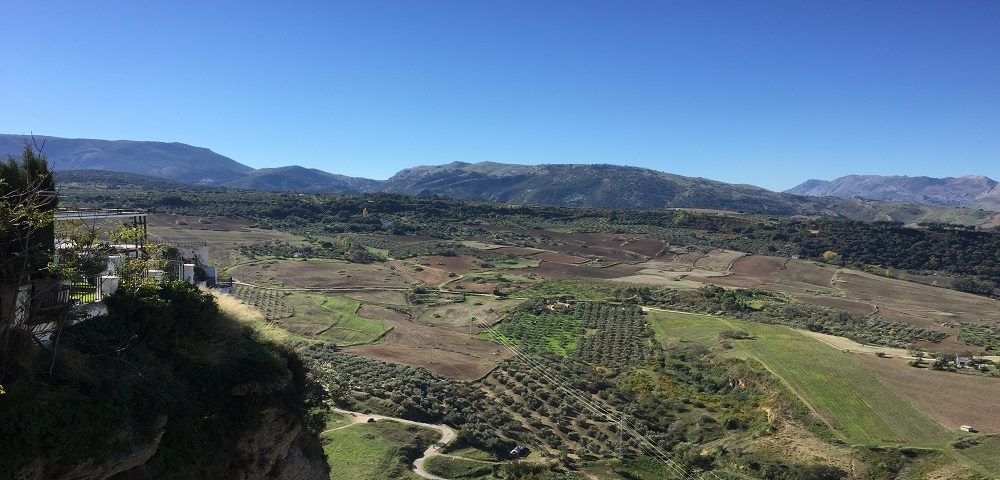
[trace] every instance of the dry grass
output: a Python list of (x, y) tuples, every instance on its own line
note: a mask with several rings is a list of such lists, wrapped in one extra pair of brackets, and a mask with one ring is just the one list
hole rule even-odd
[(261, 335), (264, 339), (277, 343), (285, 343), (289, 338), (288, 333), (280, 328), (264, 321), (264, 313), (259, 310), (244, 304), (231, 295), (212, 292), (213, 295), (221, 311), (227, 316), (243, 324), (249, 325)]
[(857, 357), (863, 363), (869, 366), (881, 381), (891, 386), (909, 402), (926, 413), (934, 420), (949, 430), (957, 432), (959, 425), (972, 425), (984, 433), (1000, 433), (1000, 417), (996, 415), (997, 400), (1000, 396), (1000, 379), (954, 372), (936, 371), (924, 368), (909, 367), (903, 359), (885, 359), (866, 355)]

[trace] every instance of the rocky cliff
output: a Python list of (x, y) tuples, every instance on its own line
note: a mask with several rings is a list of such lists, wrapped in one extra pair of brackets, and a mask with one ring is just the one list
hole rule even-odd
[(316, 433), (323, 425), (309, 413), (321, 411), (322, 390), (312, 383), (294, 349), (263, 339), (252, 326), (221, 314), (213, 298), (180, 281), (125, 294), (120, 292), (106, 300), (108, 314), (81, 322), (63, 330), (58, 351), (42, 344), (29, 356), (36, 364), (25, 372), (40, 371), (39, 365), (52, 366), (52, 375), (12, 374), (4, 378), (4, 393), (0, 394), (0, 480), (129, 480), (152, 479), (316, 480), (329, 478), (325, 457)]

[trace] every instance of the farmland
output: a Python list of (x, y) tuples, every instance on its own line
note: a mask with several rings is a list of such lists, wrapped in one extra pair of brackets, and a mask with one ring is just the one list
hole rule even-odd
[[(672, 475), (638, 439), (625, 436), (625, 458), (619, 462), (616, 416), (627, 415), (645, 438), (690, 469), (755, 476), (779, 465), (792, 478), (818, 478), (841, 471), (850, 478), (896, 478), (863, 472), (899, 461), (928, 478), (964, 478), (965, 466), (988, 473), (996, 443), (988, 438), (960, 450), (952, 448), (957, 423), (973, 423), (987, 433), (996, 431), (990, 400), (998, 395), (987, 377), (916, 369), (905, 364), (908, 347), (946, 353), (987, 350), (996, 344), (997, 301), (937, 287), (934, 275), (882, 269), (900, 277), (920, 276), (921, 284), (821, 262), (760, 255), (761, 250), (733, 248), (742, 244), (656, 227), (641, 233), (601, 233), (602, 223), (510, 225), (440, 226), (446, 235), (295, 234), (256, 228), (252, 222), (193, 216), (166, 217), (150, 230), (171, 235), (178, 241), (205, 241), (223, 257), (215, 262), (243, 284), (234, 293), (245, 303), (259, 309), (271, 326), (307, 348), (341, 347), (335, 354), (309, 353), (332, 383), (342, 406), (429, 421), (443, 421), (465, 432), (464, 442), (427, 464), (431, 470), (482, 474), (491, 461), (510, 466), (504, 451), (519, 443), (530, 449), (529, 464), (545, 463), (603, 478), (668, 478)], [(388, 452), (402, 443), (371, 431), (362, 438), (344, 437), (343, 442), (366, 442), (366, 450), (336, 450), (337, 458), (357, 458), (356, 467), (368, 472), (372, 454), (385, 465), (402, 465), (401, 478), (410, 475), (406, 461)], [(297, 254), (316, 251), (323, 242), (365, 250), (357, 260)], [(926, 459), (897, 460), (893, 446), (939, 448), (942, 454)], [(612, 301), (740, 317), (681, 315), (602, 303)], [(564, 312), (547, 309), (553, 300), (564, 296), (573, 306)], [(750, 338), (719, 339), (723, 332), (745, 332)], [(714, 379), (750, 382), (748, 391)], [(891, 447), (880, 454), (859, 450), (873, 446)], [(835, 470), (810, 470), (810, 463), (825, 465)], [(327, 434), (349, 435), (354, 426)], [(807, 335), (787, 327), (816, 329)], [(849, 446), (829, 442), (831, 434)], [(788, 403), (802, 402), (802, 412)]]
[(729, 330), (747, 331), (752, 335), (752, 339), (732, 341), (732, 349), (728, 354), (749, 358), (759, 361), (781, 378), (814, 411), (846, 441), (858, 444), (902, 444), (932, 447), (944, 445), (953, 436), (885, 385), (867, 368), (850, 355), (782, 326), (765, 325), (716, 317), (658, 312), (650, 312), (654, 329), (663, 343), (692, 342), (707, 346), (718, 344), (720, 333)]

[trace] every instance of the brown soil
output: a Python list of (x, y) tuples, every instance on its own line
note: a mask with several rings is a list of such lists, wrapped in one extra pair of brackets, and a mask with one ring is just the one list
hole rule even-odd
[(464, 256), (442, 256), (437, 255), (433, 256), (420, 256), (407, 259), (408, 262), (418, 264), (422, 266), (434, 268), (462, 274), (480, 269), (475, 260)]
[(429, 325), (435, 327), (461, 332), (469, 332), (470, 320), (475, 319), (476, 324), (482, 323), (493, 324), (500, 320), (506, 313), (521, 303), (517, 300), (499, 300), (483, 297), (469, 297), (462, 303), (450, 303), (426, 308), (413, 320), (417, 323)]
[(654, 257), (666, 247), (666, 243), (660, 240), (641, 238), (628, 240), (619, 247), (622, 249), (640, 254), (649, 257)]
[(533, 271), (541, 278), (547, 280), (574, 279), (572, 278), (587, 279), (610, 279), (629, 276), (635, 274), (638, 270), (637, 266), (622, 264), (604, 268), (599, 268), (550, 262), (543, 262)]
[(857, 358), (869, 367), (884, 382), (892, 387), (915, 406), (946, 428), (957, 431), (960, 425), (971, 425), (984, 433), (1000, 433), (1000, 418), (997, 414), (997, 398), (1000, 398), (1000, 379), (952, 372), (944, 372), (908, 366), (903, 359), (886, 359), (868, 355), (862, 355)]
[(231, 269), (233, 276), (238, 279), (249, 283), (268, 286), (275, 285), (297, 288), (390, 287), (397, 288), (409, 286), (408, 279), (401, 274), (380, 265), (370, 264), (356, 264), (339, 261), (314, 259), (309, 261), (295, 260), (282, 260), (243, 265)]
[(857, 301), (840, 297), (812, 295), (793, 295), (796, 299), (805, 303), (823, 306), (827, 306), (841, 309), (858, 316), (865, 316), (874, 312), (876, 307), (871, 303)]
[(734, 277), (744, 278), (749, 282), (756, 282), (758, 283), (769, 282), (774, 274), (784, 268), (785, 263), (787, 262), (787, 258), (753, 255), (740, 258), (735, 261), (732, 266), (731, 271)]
[(487, 374), (501, 361), (510, 356), (510, 352), (498, 345), (465, 333), (445, 330), (397, 318), (384, 320), (394, 327), (384, 338), (384, 343), (379, 345), (369, 345), (347, 348), (345, 351), (393, 362), (421, 366), (440, 374), (464, 381), (475, 380)]
[(746, 256), (746, 253), (728, 250), (712, 250), (706, 255), (695, 260), (694, 267), (702, 269), (719, 272), (728, 272), (733, 262), (740, 258)]
[[(199, 217), (190, 217), (162, 214), (153, 214), (148, 217), (148, 232), (153, 241), (166, 244), (193, 243), (205, 243), (209, 249), (209, 263), (220, 267), (227, 268), (246, 259), (239, 254), (239, 246), (274, 240), (282, 241), (295, 245), (305, 241), (300, 237), (274, 230), (267, 230), (250, 227), (251, 223), (247, 220), (216, 217), (209, 219), (210, 223), (198, 223)], [(179, 219), (183, 224), (176, 224)]]
[(407, 304), (406, 296), (403, 292), (393, 291), (368, 290), (366, 291), (361, 291), (344, 293), (344, 296), (366, 303), (370, 303), (403, 306)]
[(846, 472), (852, 472), (853, 454), (848, 448), (835, 446), (820, 439), (799, 424), (784, 420), (780, 420), (779, 426), (776, 432), (753, 441), (750, 449), (778, 458), (784, 458), (793, 459), (812, 464), (819, 463), (837, 467)]
[(565, 264), (579, 264), (587, 262), (588, 259), (582, 257), (551, 252), (541, 252), (533, 254), (532, 257), (546, 262), (551, 262)]
[(475, 359), (465, 354), (432, 347), (422, 347), (384, 344), (382, 345), (369, 345), (346, 348), (346, 352), (390, 362), (419, 366), (439, 374), (461, 381), (471, 381), (479, 379), (490, 372), (501, 359), (505, 358), (498, 355), (495, 362)]
[(502, 247), (494, 250), (498, 252), (515, 256), (526, 256), (541, 252), (537, 249), (519, 247)]
[(406, 269), (408, 275), (415, 278), (424, 283), (433, 286), (439, 285), (450, 280), (449, 271), (442, 269), (414, 264), (407, 261), (401, 261)]
[(373, 235), (372, 237), (402, 244), (423, 242), (428, 241), (442, 241), (441, 239), (429, 236), (411, 235)]
[(381, 306), (364, 304), (358, 311), (358, 315), (366, 318), (384, 321), (390, 323), (407, 321), (411, 318), (408, 314), (396, 310)]
[(790, 260), (785, 265), (785, 269), (778, 273), (778, 277), (783, 280), (786, 279), (793, 282), (799, 282), (815, 286), (827, 288), (831, 286), (836, 272), (836, 268), (820, 266), (809, 262)]

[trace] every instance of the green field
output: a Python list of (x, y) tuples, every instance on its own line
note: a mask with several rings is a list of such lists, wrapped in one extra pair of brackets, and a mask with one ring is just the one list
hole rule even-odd
[(537, 259), (531, 259), (520, 257), (508, 260), (503, 260), (494, 262), (496, 268), (503, 269), (513, 269), (536, 268), (540, 265), (541, 261)]
[(733, 347), (725, 354), (758, 360), (779, 377), (848, 443), (872, 445), (902, 445), (922, 447), (941, 447), (954, 439), (954, 435), (914, 408), (877, 378), (874, 374), (848, 354), (783, 326), (760, 324), (710, 316), (649, 311), (648, 316), (658, 339), (668, 348), (676, 342), (713, 346), (719, 344), (719, 333), (729, 329), (750, 332), (754, 338), (749, 340), (729, 340)]
[(325, 442), (324, 450), (331, 468), (330, 480), (379, 480), (389, 478), (399, 478), (403, 479), (420, 478), (411, 472), (411, 459), (407, 457), (406, 450), (418, 454), (439, 438), (439, 434), (435, 431), (390, 421), (379, 421), (374, 423), (363, 423), (341, 429), (325, 432), (321, 435)]
[(986, 472), (1000, 472), (1000, 437), (994, 436), (986, 436), (976, 440), (976, 445), (956, 451), (959, 457), (965, 457), (979, 466)]
[[(547, 351), (563, 357), (568, 357), (575, 351), (579, 338), (585, 332), (579, 325), (579, 321), (570, 315), (554, 313), (543, 314), (539, 315), (523, 311), (519, 311), (510, 315), (498, 325), (496, 332), (504, 337), (509, 342), (532, 351)], [(480, 335), (491, 341), (496, 340), (491, 332), (484, 332)]]
[(335, 344), (343, 346), (373, 343), (391, 328), (379, 321), (360, 316), (357, 313), (361, 305), (359, 301), (342, 297), (326, 297), (322, 304), (324, 309), (334, 312), (339, 318), (331, 328), (322, 333), (320, 337), (334, 342)]
[(294, 307), (293, 317), (281, 320), (281, 324), (296, 325), (312, 325), (315, 329), (309, 334), (296, 334), (300, 338), (330, 342), (340, 346), (348, 346), (374, 343), (392, 327), (381, 321), (364, 317), (357, 314), (362, 302), (352, 299), (315, 293), (291, 292), (284, 300)]
[(427, 459), (425, 463), (425, 468), (430, 473), (445, 478), (492, 478), (492, 462), (470, 460), (439, 456), (434, 456)]

